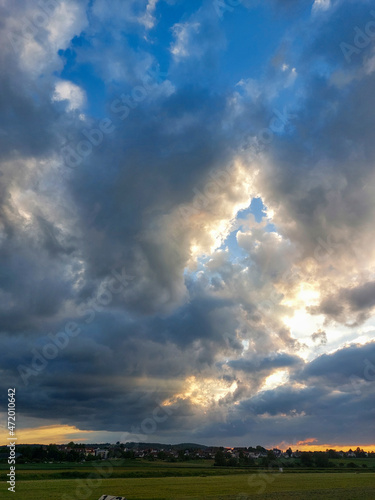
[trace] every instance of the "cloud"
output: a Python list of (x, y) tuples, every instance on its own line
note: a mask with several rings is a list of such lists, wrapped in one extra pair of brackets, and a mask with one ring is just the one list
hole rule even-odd
[(7, 40), (5, 54), (15, 56), (19, 67), (27, 73), (29, 77), (36, 78), (44, 71), (48, 71), (51, 67), (57, 70), (61, 69), (58, 51), (67, 47), (74, 36), (79, 35), (87, 25), (86, 8), (87, 2), (78, 3), (72, 0), (60, 1), (56, 0), (48, 3), (41, 2), (37, 5), (23, 2), (13, 6), (6, 10), (5, 27), (4, 33)]
[(196, 22), (194, 23), (176, 24), (173, 28), (173, 33), (176, 39), (175, 44), (171, 47), (171, 51), (174, 56), (178, 59), (190, 56), (189, 50), (188, 46), (192, 43), (195, 37), (200, 31), (200, 24)]
[(203, 80), (212, 78), (207, 72), (207, 70), (211, 71), (217, 67), (220, 55), (227, 45), (227, 41), (220, 27), (220, 17), (213, 14), (212, 6), (208, 3), (204, 3), (202, 7), (190, 15), (187, 19), (182, 22), (175, 23), (171, 29), (173, 39), (170, 48), (174, 63), (171, 67), (171, 74), (179, 80), (183, 79), (185, 86), (190, 80), (191, 84), (200, 78)]
[[(324, 15), (298, 17), (311, 9), (311, 2), (272, 2), (286, 36), (270, 34), (269, 63), (252, 56), (250, 69), (245, 56), (232, 57), (244, 40), (234, 28), (241, 15), (251, 23), (265, 10), (237, 8), (222, 20), (212, 14), (212, 5), (180, 7), (174, 2), (60, 2), (34, 34), (24, 36), (19, 18), (36, 19), (38, 8), (22, 2), (2, 9), (0, 99), (0, 255), (1, 259), (0, 294), (2, 386), (7, 388), (17, 379), (23, 427), (54, 425), (53, 429), (130, 433), (161, 404), (173, 411), (156, 436), (170, 440), (204, 439), (216, 444), (224, 438), (240, 444), (256, 435), (259, 442), (304, 441), (314, 436), (319, 443), (345, 439), (348, 433), (364, 443), (373, 416), (371, 366), (373, 362), (374, 252), (374, 142), (373, 138), (374, 80), (372, 47), (365, 48), (349, 65), (339, 48), (342, 40), (353, 40), (355, 25), (365, 26), (369, 19), (366, 2), (335, 3), (335, 16), (329, 8)], [(82, 331), (39, 373), (30, 376), (28, 388), (22, 385), (17, 366), (29, 366), (69, 321), (75, 321)], [(129, 277), (121, 292), (107, 293), (114, 271)], [(80, 155), (79, 166), (66, 165), (65, 147)], [(112, 131), (97, 140), (104, 119)]]
[(66, 443), (70, 441), (82, 441), (88, 438), (82, 438), (82, 435), (89, 434), (89, 431), (83, 431), (73, 426), (66, 425), (64, 426), (50, 426), (42, 426), (36, 429), (35, 427), (22, 429), (21, 439), (20, 444), (33, 444), (54, 443), (59, 444)]
[(327, 342), (327, 337), (326, 332), (320, 330), (317, 332), (313, 333), (311, 337), (313, 342), (317, 343), (318, 341), (320, 344), (321, 345), (325, 345)]
[(375, 304), (375, 282), (372, 281), (350, 289), (345, 290), (343, 293), (349, 303), (351, 308), (357, 311), (359, 310), (368, 309), (372, 308)]
[(149, 0), (146, 8), (146, 12), (142, 21), (146, 28), (150, 29), (154, 27), (155, 23), (155, 21), (154, 14), (157, 6), (158, 0)]
[(324, 380), (324, 383), (330, 386), (343, 386), (347, 384), (351, 384), (353, 377), (358, 377), (371, 385), (371, 377), (366, 375), (369, 370), (366, 361), (374, 359), (375, 349), (375, 343), (371, 342), (363, 345), (350, 345), (331, 354), (324, 354), (315, 359), (305, 367), (300, 376), (304, 380), (314, 377), (320, 379)]
[(311, 314), (325, 314), (327, 318), (346, 324), (350, 323), (354, 326), (364, 323), (371, 315), (371, 312), (375, 304), (375, 286), (374, 282), (368, 282), (349, 288), (342, 288), (337, 292), (336, 296), (332, 295), (325, 297), (319, 305), (309, 308)]
[(280, 353), (273, 357), (262, 359), (258, 359), (253, 362), (251, 360), (241, 359), (231, 361), (227, 364), (236, 370), (240, 370), (252, 372), (257, 370), (261, 371), (265, 370), (267, 371), (271, 371), (277, 368), (292, 367), (301, 363), (303, 361), (298, 356), (294, 356), (284, 353)]
[(109, 3), (107, 0), (96, 0), (92, 7), (93, 14), (103, 22), (110, 23), (116, 26), (121, 25), (131, 29), (136, 29), (141, 26), (148, 30), (152, 29), (156, 24), (155, 13), (159, 0), (131, 0), (124, 5), (120, 0), (116, 0)]
[(328, 10), (331, 6), (331, 1), (329, 0), (315, 0), (313, 5), (312, 10), (313, 12), (324, 11)]
[(60, 81), (56, 83), (55, 90), (53, 97), (53, 100), (58, 101), (66, 100), (69, 102), (68, 106), (68, 110), (81, 109), (85, 102), (85, 94), (80, 87), (68, 81)]

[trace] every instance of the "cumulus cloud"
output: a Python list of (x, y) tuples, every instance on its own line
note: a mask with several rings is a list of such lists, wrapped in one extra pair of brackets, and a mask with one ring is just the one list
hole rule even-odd
[(81, 109), (85, 102), (85, 93), (76, 85), (71, 82), (67, 81), (56, 81), (55, 91), (53, 95), (53, 100), (60, 101), (66, 100), (69, 102), (68, 106), (68, 110)]

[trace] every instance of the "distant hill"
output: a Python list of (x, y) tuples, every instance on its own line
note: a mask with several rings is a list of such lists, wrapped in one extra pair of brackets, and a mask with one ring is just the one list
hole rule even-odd
[(177, 450), (184, 449), (205, 449), (209, 447), (204, 445), (193, 443), (187, 443), (173, 444), (175, 445), (170, 444), (156, 443), (144, 443), (128, 442), (124, 444), (126, 447), (131, 449), (135, 447), (149, 448), (158, 449), (163, 449), (168, 448)]

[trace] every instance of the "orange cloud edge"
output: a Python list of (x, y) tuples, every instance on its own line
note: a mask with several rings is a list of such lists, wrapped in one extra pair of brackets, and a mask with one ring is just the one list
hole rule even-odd
[(284, 441), (275, 446), (275, 448), (278, 448), (284, 451), (290, 447), (292, 450), (307, 451), (325, 451), (328, 449), (333, 449), (337, 451), (347, 451), (350, 449), (355, 450), (358, 446), (362, 449), (367, 452), (375, 452), (375, 444), (371, 443), (366, 444), (360, 443), (328, 443), (320, 444), (316, 438), (308, 438), (308, 439), (301, 441), (289, 443)]

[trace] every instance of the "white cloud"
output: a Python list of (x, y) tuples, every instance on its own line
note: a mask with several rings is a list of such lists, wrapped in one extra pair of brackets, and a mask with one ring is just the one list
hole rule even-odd
[(68, 110), (81, 109), (85, 103), (86, 99), (86, 95), (84, 91), (80, 87), (69, 81), (61, 80), (56, 83), (55, 87), (55, 91), (52, 98), (53, 101), (69, 100)]
[(144, 25), (147, 29), (150, 29), (154, 27), (156, 21), (154, 15), (156, 8), (157, 4), (159, 0), (149, 0), (148, 4), (147, 5), (145, 14), (139, 19), (140, 23)]
[(61, 61), (57, 51), (66, 49), (74, 37), (79, 35), (87, 24), (86, 9), (87, 1), (78, 3), (73, 0), (66, 0), (61, 2), (56, 2), (55, 10), (46, 12), (41, 7), (33, 5), (28, 5), (28, 9), (21, 12), (15, 9), (6, 21), (6, 27), (8, 34), (8, 38), (19, 61), (20, 67), (31, 76), (36, 77), (45, 72), (49, 74), (61, 67)]
[(178, 23), (174, 25), (173, 29), (173, 33), (175, 38), (175, 42), (171, 48), (171, 53), (178, 59), (187, 57), (191, 55), (191, 45), (194, 37), (200, 30), (200, 23), (196, 22), (187, 22), (185, 23)]
[(328, 10), (331, 6), (331, 1), (329, 0), (315, 0), (314, 5), (313, 3), (312, 11), (315, 12), (320, 11), (324, 11)]
[[(143, 26), (147, 29), (151, 29), (154, 27), (156, 20), (154, 14), (159, 0), (148, 0), (148, 2), (137, 0), (128, 0), (125, 2), (121, 0), (112, 0), (109, 7), (107, 0), (96, 0), (92, 9), (93, 14), (103, 22), (104, 21), (113, 23), (114, 25), (121, 24), (122, 29), (126, 25), (139, 25)], [(142, 13), (138, 13), (140, 9)]]
[(86, 1), (78, 3), (74, 1), (64, 1), (60, 3), (51, 19), (48, 29), (49, 32), (48, 41), (56, 51), (66, 47), (74, 36), (79, 35), (87, 24), (86, 9), (88, 2)]

